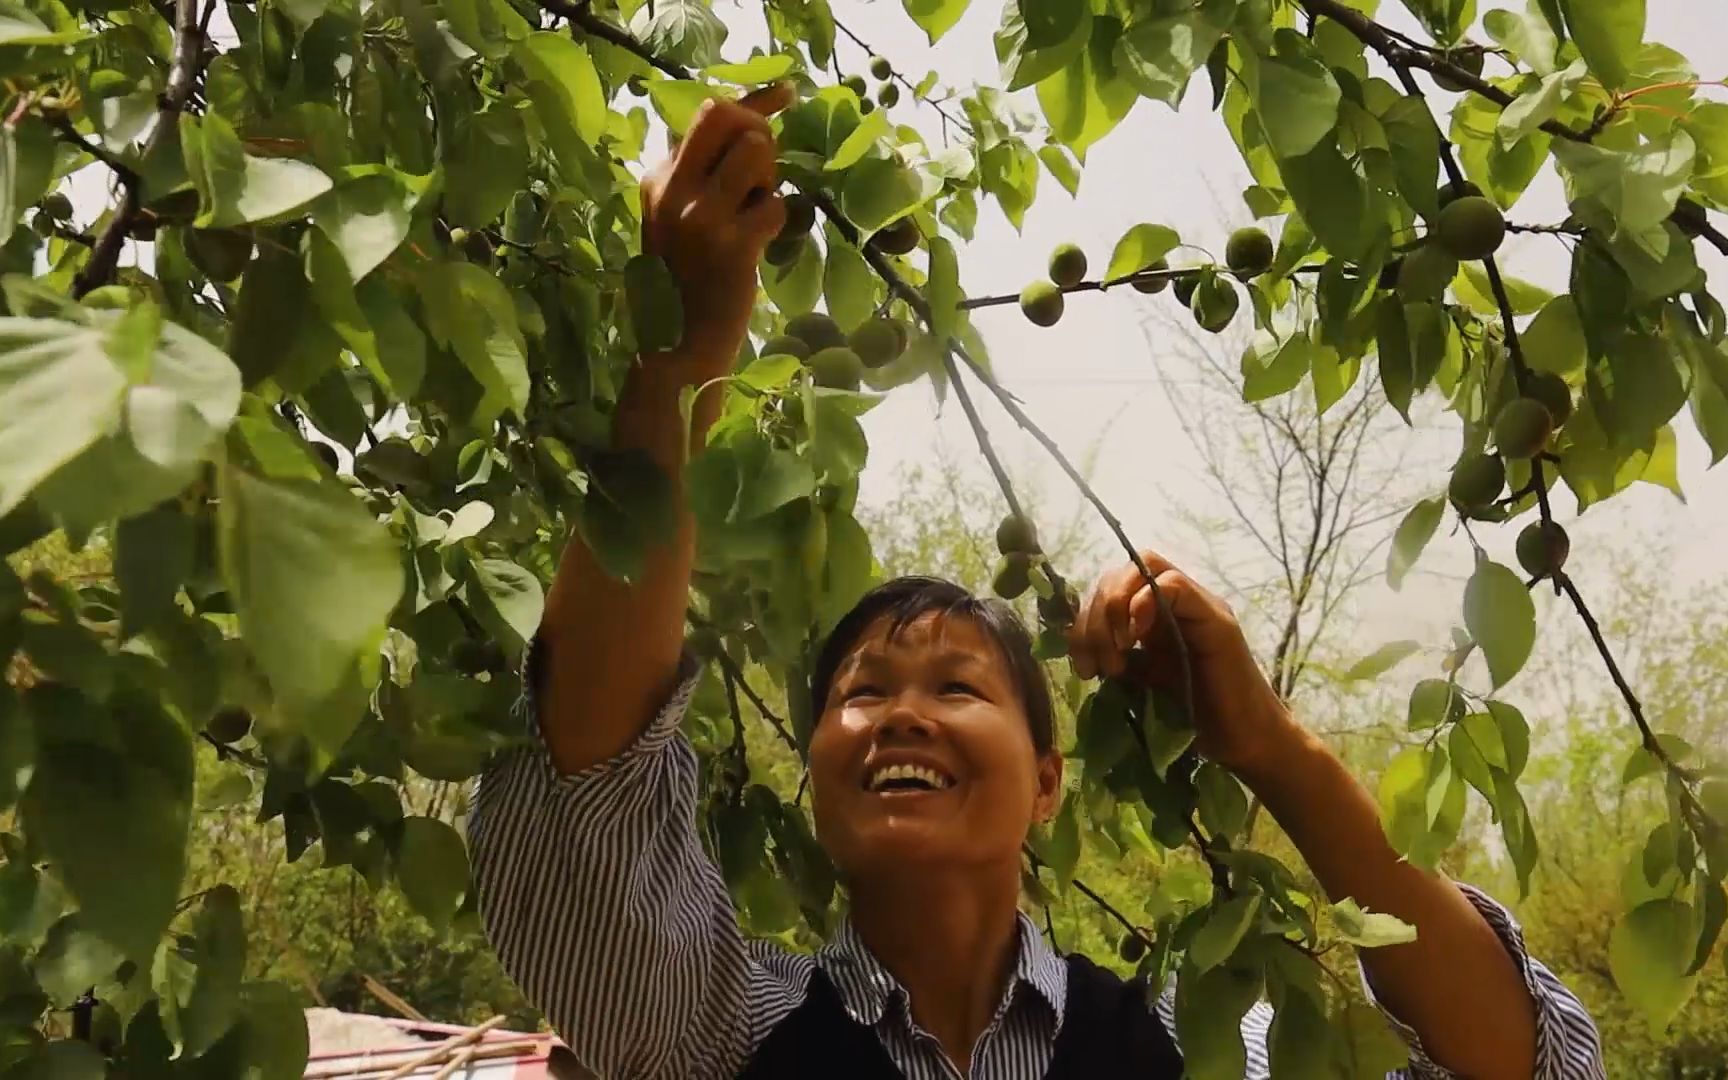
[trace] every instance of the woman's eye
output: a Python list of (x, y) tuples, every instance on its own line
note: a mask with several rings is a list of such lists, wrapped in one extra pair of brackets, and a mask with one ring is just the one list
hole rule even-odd
[(963, 681), (953, 680), (944, 684), (941, 691), (943, 695), (961, 695), (975, 697), (983, 697), (974, 685)]
[(843, 696), (843, 700), (848, 702), (861, 698), (875, 698), (883, 696), (881, 690), (872, 684), (862, 684), (847, 689)]

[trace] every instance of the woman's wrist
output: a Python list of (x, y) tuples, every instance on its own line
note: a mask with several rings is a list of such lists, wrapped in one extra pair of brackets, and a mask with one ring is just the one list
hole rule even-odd
[(1251, 745), (1230, 762), (1220, 762), (1240, 780), (1276, 815), (1279, 808), (1295, 790), (1306, 786), (1313, 774), (1330, 770), (1338, 761), (1324, 742), (1301, 725), (1281, 703), (1256, 728)]

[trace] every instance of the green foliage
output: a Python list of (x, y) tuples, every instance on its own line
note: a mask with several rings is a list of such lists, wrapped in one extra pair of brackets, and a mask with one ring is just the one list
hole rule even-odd
[[(691, 458), (686, 486), (701, 538), (692, 606), (720, 650), (785, 708), (794, 744), (810, 728), (800, 687), (813, 643), (894, 560), (853, 513), (869, 448), (858, 418), (898, 386), (989, 371), (960, 283), (957, 243), (971, 238), (983, 200), (1019, 229), (1046, 170), (1074, 193), (1088, 153), (1146, 99), (1175, 107), (1201, 73), (1254, 181), (1245, 201), (1278, 232), (1241, 232), (1223, 262), (1187, 263), (1174, 291), (1207, 331), (1252, 313), (1257, 336), (1241, 358), (1244, 398), (1263, 403), (1310, 383), (1319, 413), (1345, 398), (1371, 360), (1386, 398), (1406, 419), (1421, 401), (1455, 414), (1464, 459), (1495, 481), (1450, 491), (1455, 510), (1481, 523), (1549, 522), (1558, 483), (1589, 507), (1643, 479), (1676, 487), (1674, 422), (1687, 405), (1716, 459), (1728, 454), (1728, 324), (1692, 249), (1723, 204), (1724, 122), (1676, 53), (1645, 42), (1642, 0), (1564, 0), (1485, 20), (1514, 73), (1492, 79), (1512, 104), (1467, 91), (1441, 127), (1398, 50), (1381, 59), (1319, 0), (1208, 0), (1183, 10), (1004, 1), (995, 44), (1005, 84), (954, 94), (968, 137), (942, 147), (847, 86), (823, 85), (837, 41), (827, 4), (769, 4), (766, 50), (727, 57), (727, 25), (706, 0), (583, 5), (571, 25), (528, 3), (304, 2), (228, 9), (237, 47), (178, 42), (158, 7), (35, 0), (11, 14), (0, 55), (10, 97), (0, 148), (0, 532), (7, 555), (52, 533), (112, 554), (95, 575), (44, 563), (0, 574), (0, 793), (7, 881), (32, 898), (0, 923), (0, 963), (33, 1009), (0, 1013), (4, 1039), (86, 988), (131, 1010), (118, 1055), (181, 1075), (297, 1076), (306, 1049), (296, 1000), (257, 972), (257, 908), (193, 865), (206, 818), (250, 803), (288, 861), (388, 889), (438, 934), (472, 930), (460, 816), (404, 811), (402, 792), (424, 783), (461, 784), (515, 739), (507, 714), (563, 539), (575, 529), (608, 572), (631, 579), (671, 529), (673, 489), (650, 463), (610, 449), (610, 418), (630, 366), (682, 341), (686, 295), (640, 240), (638, 174), (653, 114), (679, 134), (705, 99), (792, 77), (802, 98), (775, 122), (787, 183), (841, 216), (778, 243), (724, 413)], [(1282, 1071), (1384, 1071), (1397, 1050), (1374, 1013), (1333, 990), (1287, 939), (1317, 940), (1311, 895), (1277, 857), (1245, 846), (1180, 856), (1196, 824), (1220, 841), (1253, 829), (1240, 786), (1195, 758), (1179, 702), (1059, 681), (1079, 776), (1053, 828), (1034, 839), (1060, 898), (1097, 851), (1161, 866), (1141, 911), (1156, 930), (1148, 974), (1178, 974), (1177, 1018), (1197, 1076), (1241, 1074), (1235, 1019), (1262, 992), (1278, 1007), (1273, 1052)], [(1539, 831), (1521, 787), (1531, 730), (1502, 692), (1537, 653), (1534, 602), (1514, 572), (1484, 559), (1467, 582), (1446, 678), (1419, 682), (1406, 714), (1425, 738), (1387, 763), (1378, 791), (1393, 842), (1417, 864), (1439, 863), (1481, 800), (1498, 826), (1521, 887), (1536, 867)], [(747, 928), (807, 944), (833, 924), (835, 881), (760, 730), (735, 743), (725, 687), (709, 679), (689, 723), (708, 771), (704, 825)], [(1713, 762), (1686, 766), (1652, 734), (1646, 769), (1672, 793), (1609, 951), (1627, 999), (1666, 1023), (1701, 979), (1694, 963), (1720, 919), (1725, 858), (1701, 813)], [(1549, 166), (1564, 183), (1575, 247), (1568, 292), (1555, 297), (1486, 265), (1522, 192)], [(1052, 543), (1013, 585), (1054, 658), (1074, 602)], [(1405, 0), (1441, 55), (1468, 75), (1483, 71), (1471, 3)], [(1167, 267), (1180, 232), (1142, 222), (1113, 246), (1106, 279)], [(1402, 582), (1446, 517), (1449, 500), (1430, 494), (1397, 527), (1387, 577)], [(7, 1077), (99, 1073), (92, 1047), (30, 1040)], [(82, 215), (60, 189), (86, 171), (120, 171), (127, 197)], [(934, 42), (959, 22), (967, 0), (904, 0), (905, 14)], [(1333, 910), (1342, 935), (1367, 945), (1397, 936), (1370, 913)], [(1020, 304), (1042, 326), (1063, 316), (1064, 296), (1040, 281)], [(1560, 378), (1571, 415), (1519, 394), (1542, 371)], [(1412, 653), (1402, 642), (1360, 661), (1348, 677), (1368, 681)], [(963, 567), (982, 585), (989, 545), (979, 541)], [(1528, 405), (1551, 425), (1498, 423)], [(1052, 274), (1078, 281), (1084, 262), (1066, 254)], [(1480, 650), (1487, 683), (1462, 665)]]

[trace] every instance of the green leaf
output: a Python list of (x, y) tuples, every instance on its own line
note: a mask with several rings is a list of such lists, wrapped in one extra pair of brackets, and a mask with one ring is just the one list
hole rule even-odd
[[(1203, 67), (1235, 15), (1239, 0), (1208, 0), (1190, 10), (1171, 15), (1136, 19), (1118, 41), (1114, 57), (1117, 71), (1143, 96), (1178, 107), (1194, 74)], [(1071, 7), (1084, 10), (1077, 3)]]
[(1609, 967), (1620, 990), (1645, 1017), (1653, 1031), (1661, 1032), (1669, 1025), (1691, 995), (1697, 979), (1688, 975), (1698, 931), (1695, 914), (1690, 905), (1678, 899), (1659, 899), (1645, 902), (1626, 914), (1614, 927), (1609, 942)]
[(650, 99), (660, 117), (674, 135), (681, 136), (687, 132), (699, 108), (708, 100), (718, 98), (723, 99), (732, 96), (723, 88), (693, 81), (667, 79), (650, 81), (647, 86)]
[(78, 901), (85, 926), (135, 960), (147, 961), (174, 912), (185, 869), (187, 835), (193, 789), (191, 744), (187, 733), (154, 703), (129, 698), (114, 705), (111, 736), (100, 742), (77, 741), (91, 733), (69, 722), (38, 750), (35, 772), (21, 805), (27, 832), (55, 865), (58, 876)]
[(1180, 236), (1174, 229), (1163, 225), (1143, 223), (1132, 227), (1123, 234), (1114, 247), (1104, 276), (1106, 280), (1115, 280), (1138, 272), (1147, 268), (1180, 244)]
[(37, 1044), (24, 1058), (4, 1072), (5, 1080), (103, 1080), (108, 1075), (107, 1064), (102, 1054), (90, 1043), (68, 1039), (63, 1039)]
[(1184, 1075), (1191, 1080), (1239, 1080), (1248, 1074), (1246, 1050), (1242, 1033), (1242, 1018), (1260, 997), (1262, 980), (1258, 972), (1232, 966), (1219, 966), (1202, 972), (1184, 968), (1177, 983), (1175, 1007), (1176, 1035), (1183, 1055)]
[(777, 81), (792, 73), (797, 67), (797, 58), (789, 53), (760, 55), (742, 63), (725, 63), (710, 65), (701, 72), (706, 77), (744, 86), (753, 86)]
[(312, 743), (330, 755), (338, 751), (359, 717), (332, 701), (375, 666), (388, 617), (403, 592), (403, 571), (393, 538), (350, 494), (332, 481), (271, 478), (250, 473), (231, 462), (219, 472), (218, 534), (223, 577), (238, 613), (242, 637), (280, 700), (302, 717)]
[(629, 24), (629, 31), (657, 55), (681, 64), (698, 68), (716, 64), (720, 59), (721, 49), (729, 33), (727, 26), (704, 0), (659, 0), (637, 8)]
[(422, 308), (430, 335), (436, 343), (452, 350), (485, 392), (470, 418), (476, 425), (488, 423), (507, 410), (520, 415), (526, 410), (530, 389), (525, 340), (518, 322), (515, 300), (501, 280), (481, 267), (463, 261), (436, 262), (421, 275)]
[(934, 44), (961, 18), (969, 5), (970, 0), (901, 0), (905, 11), (919, 27), (924, 30), (930, 43)]
[(476, 613), (513, 651), (521, 648), (533, 637), (541, 621), (544, 600), (540, 582), (531, 572), (506, 559), (481, 559), (474, 562), (474, 582), (479, 588), (478, 594), (471, 588), (466, 594), (470, 605)]
[(1441, 135), (1425, 98), (1418, 96), (1399, 97), (1380, 115), (1393, 165), (1399, 193), (1422, 217), (1429, 218), (1438, 213), (1438, 185)]
[(870, 158), (860, 162), (847, 173), (841, 193), (841, 204), (844, 214), (866, 235), (871, 234), (915, 208), (936, 193), (927, 189), (919, 173), (906, 167), (896, 158)]
[(1067, 150), (1058, 144), (1052, 143), (1040, 148), (1037, 153), (1038, 158), (1071, 196), (1077, 195), (1082, 176), (1079, 167)]
[(342, 254), (353, 282), (360, 282), (397, 250), (408, 236), (411, 215), (425, 186), (425, 179), (374, 166), (352, 167), (345, 179), (312, 207), (314, 220)]
[(1367, 227), (1376, 223), (1370, 220), (1370, 194), (1362, 178), (1333, 143), (1323, 140), (1304, 156), (1280, 159), (1279, 164), (1286, 189), (1308, 227), (1330, 252), (1346, 259), (1361, 258), (1368, 246)]
[(1502, 113), (1497, 125), (1497, 136), (1503, 145), (1510, 146), (1537, 131), (1543, 123), (1554, 118), (1564, 103), (1576, 90), (1589, 71), (1581, 59), (1564, 70), (1549, 74), (1539, 80), (1534, 87), (1521, 92)]
[(1112, 130), (1128, 113), (1140, 98), (1133, 85), (1117, 73), (1115, 52), (1122, 30), (1122, 21), (1110, 16), (1094, 15), (1087, 48), (1060, 71), (1037, 83), (1037, 96), (1053, 136), (1067, 146), (1084, 163), (1087, 148)]
[[(128, 382), (106, 353), (106, 336), (100, 328), (57, 320), (0, 317), (0, 516), (10, 512), (43, 480), (105, 434), (118, 419)], [(67, 394), (68, 387), (78, 387), (76, 394)]]
[(201, 118), (181, 114), (179, 133), (187, 160), (187, 168), (200, 197), (200, 212), (194, 223), (199, 228), (219, 228), (278, 219), (295, 212), (331, 190), (334, 184), (328, 175), (313, 165), (285, 158), (265, 158), (247, 154), (232, 127), (219, 115), (210, 111)]
[(1609, 90), (1619, 89), (1630, 77), (1642, 50), (1646, 16), (1644, 0), (1559, 0), (1566, 30), (1598, 79)]
[(394, 870), (397, 882), (412, 908), (440, 931), (448, 926), (467, 892), (469, 884), (469, 870), (467, 852), (461, 836), (447, 824), (434, 818), (412, 816), (403, 819), (401, 836), (394, 854)]
[(680, 287), (664, 260), (654, 255), (640, 254), (631, 258), (624, 268), (625, 290), (638, 347), (645, 352), (668, 351), (677, 347), (683, 340), (684, 316)]
[(1071, 796), (1065, 800), (1049, 831), (1040, 856), (1056, 875), (1063, 888), (1072, 880), (1079, 861), (1081, 846), (1076, 804), (1078, 797)]
[(61, 918), (51, 926), (33, 961), (34, 979), (55, 1006), (63, 1008), (70, 1006), (91, 987), (108, 981), (127, 958), (122, 950), (86, 928), (82, 913), (74, 912)]
[[(1487, 275), (1480, 263), (1472, 261), (1460, 264), (1463, 281), (1454, 281), (1454, 288), (1460, 299), (1479, 313), (1492, 317), (1497, 316), (1500, 310)], [(1551, 292), (1536, 285), (1502, 273), (1502, 277), (1514, 314), (1518, 316), (1534, 315), (1557, 298)]]
[(858, 124), (837, 146), (824, 166), (825, 171), (836, 172), (848, 169), (857, 163), (889, 134), (890, 126), (886, 109), (877, 109), (861, 120)]
[(123, 633), (130, 637), (173, 612), (176, 597), (183, 583), (190, 577), (194, 566), (194, 524), (174, 505), (165, 505), (119, 523), (115, 535), (114, 569), (120, 589)]
[(1417, 929), (1392, 915), (1365, 911), (1353, 898), (1346, 898), (1329, 908), (1340, 937), (1358, 947), (1375, 948), (1408, 943), (1417, 940)]
[(1388, 556), (1387, 579), (1393, 589), (1399, 589), (1409, 572), (1414, 566), (1436, 531), (1444, 513), (1445, 499), (1440, 496), (1417, 503), (1402, 519), (1394, 535)]
[(241, 989), (239, 1019), (227, 1037), (199, 1063), (209, 1065), (212, 1074), (244, 1080), (298, 1080), (303, 1076), (309, 1051), (309, 1038), (304, 1010), (292, 989), (280, 983), (252, 982)]
[[(477, 228), (490, 227), (520, 189), (522, 177), (527, 173), (530, 157), (527, 138), (520, 112), (496, 103), (483, 112), (456, 111), (447, 123), (441, 116), (439, 126), (439, 160), (444, 172), (443, 214), (450, 225)], [(650, 83), (651, 90), (667, 84), (668, 80)]]
[(959, 277), (958, 257), (954, 247), (946, 238), (938, 236), (931, 239), (926, 294), (931, 309), (930, 324), (931, 333), (944, 341), (952, 337), (958, 329), (960, 315), (958, 306), (963, 298)]
[(1515, 57), (1538, 75), (1545, 76), (1554, 73), (1559, 46), (1556, 29), (1544, 15), (1537, 3), (1532, 1), (1526, 14), (1498, 9), (1489, 11), (1484, 18), (1484, 27), (1493, 40), (1513, 53)]
[(1583, 368), (1587, 350), (1584, 334), (1573, 297), (1562, 294), (1545, 305), (1520, 336), (1520, 343), (1525, 359), (1531, 368), (1564, 376), (1572, 375)]
[(1212, 837), (1234, 838), (1244, 827), (1248, 812), (1248, 799), (1241, 785), (1230, 773), (1211, 762), (1203, 762), (1194, 775), (1201, 823)]
[[(830, 231), (826, 251), (826, 258), (823, 268), (823, 292), (828, 312), (844, 330), (850, 332), (872, 315), (878, 307), (879, 280), (860, 251)], [(937, 238), (932, 238), (932, 259), (939, 243), (947, 243)]]
[(1495, 687), (1503, 686), (1521, 670), (1530, 655), (1535, 635), (1535, 611), (1529, 592), (1517, 574), (1499, 563), (1481, 559), (1466, 587), (1464, 605), (1464, 623), (1484, 655)]
[(1222, 902), (1208, 915), (1189, 948), (1187, 958), (1198, 971), (1204, 972), (1222, 963), (1230, 957), (1254, 924), (1259, 913), (1262, 896), (1257, 892), (1245, 892)]
[(1464, 701), (1456, 686), (1446, 680), (1436, 679), (1426, 679), (1419, 682), (1412, 690), (1407, 709), (1407, 728), (1413, 731), (1426, 730), (1461, 719), (1464, 713)]
[(1420, 651), (1422, 645), (1417, 641), (1399, 640), (1382, 646), (1347, 669), (1342, 678), (1347, 681), (1357, 681), (1377, 678), (1395, 667), (1404, 660)]
[[(604, 94), (595, 66), (586, 49), (562, 32), (536, 31), (517, 43), (512, 55), (522, 67), (533, 88), (533, 100), (566, 175), (579, 176), (584, 150), (596, 144), (604, 130), (607, 111)], [(667, 15), (685, 6), (671, 0), (663, 6)], [(567, 141), (572, 137), (581, 144), (580, 148)]]
[(1015, 0), (1025, 28), (1025, 47), (1032, 49), (1044, 48), (1061, 42), (1071, 35), (1087, 13), (1083, 6), (1064, 0)]
[[(163, 1025), (178, 1054), (198, 1058), (228, 1032), (239, 1015), (239, 998), (246, 960), (246, 940), (237, 891), (224, 884), (205, 893), (194, 918), (190, 943), (176, 947), (165, 944), (158, 956), (158, 991)], [(165, 956), (177, 956), (194, 967), (188, 995), (183, 999), (160, 986), (161, 965)]]
[(1680, 359), (1668, 341), (1651, 333), (1625, 334), (1610, 352), (1587, 370), (1586, 389), (1598, 422), (1616, 448), (1648, 447), (1656, 432), (1684, 406), (1687, 398), (1686, 379), (1675, 362)]
[(1552, 149), (1566, 183), (1567, 196), (1575, 213), (1611, 237), (1626, 236), (1641, 237), (1653, 230), (1663, 238), (1664, 250), (1653, 254), (1665, 254), (1666, 234), (1660, 227), (1673, 212), (1690, 176), (1696, 157), (1696, 143), (1682, 130), (1676, 130), (1665, 140), (1650, 142), (1625, 152), (1562, 139)]
[(813, 310), (822, 293), (824, 282), (824, 260), (820, 245), (808, 242), (803, 244), (797, 257), (790, 266), (775, 266), (764, 261), (761, 267), (761, 279), (764, 290), (779, 311), (789, 317)]
[(1297, 386), (1308, 373), (1316, 349), (1306, 334), (1298, 333), (1290, 336), (1282, 342), (1258, 342), (1244, 353), (1241, 364), (1243, 376), (1243, 399), (1248, 402), (1257, 402), (1282, 395)]
[(1246, 69), (1253, 105), (1260, 118), (1260, 125), (1274, 153), (1282, 159), (1302, 157), (1315, 149), (1338, 125), (1341, 90), (1329, 67), (1302, 35), (1287, 29), (1278, 32), (1280, 54), (1262, 57)]

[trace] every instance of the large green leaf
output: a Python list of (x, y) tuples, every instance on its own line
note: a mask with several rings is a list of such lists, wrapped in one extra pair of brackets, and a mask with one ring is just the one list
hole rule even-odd
[(658, 0), (637, 8), (630, 24), (631, 33), (659, 56), (688, 66), (705, 67), (719, 62), (721, 48), (728, 35), (728, 28), (705, 0)]
[(1645, 0), (1559, 0), (1566, 30), (1599, 80), (1610, 90), (1618, 89), (1629, 79), (1642, 49), (1646, 15)]
[[(516, 45), (513, 55), (527, 73), (535, 92), (536, 109), (567, 176), (579, 176), (587, 149), (597, 141), (604, 130), (607, 110), (599, 76), (587, 51), (564, 33), (544, 31), (532, 33)], [(664, 5), (662, 23), (675, 17), (673, 13), (698, 7), (707, 12), (703, 6), (674, 1)]]
[(1443, 498), (1436, 497), (1420, 502), (1407, 513), (1396, 530), (1388, 556), (1387, 576), (1389, 584), (1395, 589), (1400, 588), (1403, 581), (1435, 533), (1443, 516), (1446, 502)]
[(1669, 138), (1624, 151), (1561, 140), (1554, 145), (1553, 152), (1567, 183), (1567, 192), (1575, 213), (1611, 235), (1641, 237), (1655, 230), (1660, 235), (1660, 226), (1671, 216), (1691, 174), (1697, 146), (1685, 131), (1676, 130)]
[(1164, 256), (1180, 243), (1180, 237), (1174, 229), (1160, 224), (1142, 223), (1131, 227), (1116, 243), (1104, 276), (1106, 280), (1118, 279), (1145, 269)]
[(1481, 559), (1466, 586), (1464, 605), (1464, 618), (1467, 629), (1482, 651), (1495, 687), (1503, 686), (1522, 669), (1530, 654), (1535, 639), (1535, 611), (1529, 592), (1515, 572), (1498, 563)]
[(841, 194), (841, 206), (848, 219), (868, 235), (909, 212), (934, 195), (940, 188), (940, 180), (932, 190), (921, 172), (908, 168), (896, 158), (869, 158), (860, 162), (847, 172)]
[(1262, 57), (1248, 68), (1252, 101), (1270, 146), (1279, 158), (1298, 158), (1315, 149), (1338, 125), (1341, 90), (1334, 76), (1312, 45), (1292, 30), (1278, 31), (1279, 54)]
[(948, 32), (966, 11), (971, 0), (901, 0), (907, 13), (918, 26), (924, 30), (929, 40), (933, 44)]
[(333, 179), (313, 165), (287, 158), (265, 158), (246, 153), (233, 128), (220, 116), (212, 112), (198, 118), (182, 114), (178, 133), (187, 158), (187, 168), (200, 197), (200, 212), (195, 223), (203, 228), (222, 227), (275, 220), (302, 208), (332, 189)]
[(313, 206), (313, 219), (343, 255), (352, 281), (360, 282), (396, 250), (408, 236), (411, 214), (425, 186), (425, 180), (378, 166), (352, 167), (337, 186)]
[[(239, 1015), (241, 985), (246, 964), (246, 942), (238, 892), (224, 884), (204, 893), (193, 921), (191, 937), (175, 945), (164, 944), (157, 957), (155, 979), (160, 999), (160, 1011), (164, 1029), (178, 1052), (194, 1058), (202, 1054), (226, 1034)], [(183, 967), (187, 974), (183, 979), (168, 978), (168, 972)]]
[(1698, 928), (1695, 913), (1689, 904), (1679, 899), (1659, 899), (1645, 902), (1626, 914), (1615, 926), (1609, 941), (1609, 967), (1620, 990), (1658, 1032), (1666, 1028), (1691, 995), (1697, 978), (1688, 975)]
[(41, 481), (104, 435), (117, 421), (127, 387), (126, 377), (107, 355), (105, 334), (97, 328), (56, 319), (0, 318), (0, 455), (0, 516), (10, 512)]
[(49, 730), (38, 720), (39, 737), (43, 738), (32, 779), (21, 805), (25, 826), (79, 904), (84, 925), (133, 959), (147, 963), (178, 902), (186, 863), (186, 843), (193, 788), (191, 747), (188, 733), (154, 702), (129, 697), (115, 704), (106, 732), (61, 715)]
[(363, 676), (362, 671), (374, 664), (389, 614), (403, 592), (403, 570), (391, 535), (350, 494), (331, 481), (261, 476), (231, 463), (220, 471), (219, 543), (223, 576), (238, 613), (243, 638), (279, 699), (303, 719), (307, 736), (328, 753), (337, 752), (358, 719), (330, 701)]
[(1208, 915), (1189, 948), (1188, 958), (1198, 971), (1204, 972), (1222, 963), (1230, 957), (1253, 926), (1259, 913), (1262, 896), (1254, 891), (1224, 900)]
[(1065, 67), (1037, 84), (1037, 95), (1053, 136), (1069, 147), (1083, 163), (1089, 147), (1112, 130), (1128, 114), (1140, 96), (1133, 84), (1116, 69), (1116, 46), (1122, 34), (1122, 23), (1111, 16), (1094, 16), (1087, 48)]
[(414, 910), (440, 930), (450, 923), (468, 890), (469, 872), (466, 848), (457, 832), (442, 821), (425, 817), (408, 817), (403, 820), (401, 835), (395, 852), (394, 867), (397, 882)]
[[(1234, 16), (1240, 0), (1207, 0), (1194, 8), (1174, 14), (1134, 20), (1116, 44), (1115, 59), (1117, 71), (1144, 96), (1175, 107), (1180, 104), (1194, 74), (1203, 67)], [(1069, 5), (1083, 11), (1082, 4)]]

